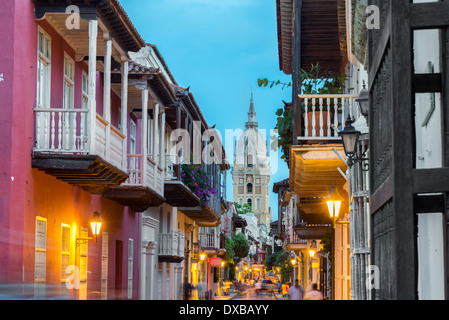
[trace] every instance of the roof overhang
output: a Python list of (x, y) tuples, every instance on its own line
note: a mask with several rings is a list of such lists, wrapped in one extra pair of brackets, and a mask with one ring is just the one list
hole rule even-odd
[[(64, 27), (66, 19), (73, 13), (66, 13), (69, 5), (75, 6), (79, 9), (80, 19), (80, 29), (67, 32), (67, 28), (63, 29), (63, 33), (68, 37), (84, 31), (85, 27), (87, 21), (97, 19), (101, 21), (99, 25), (108, 30), (119, 45), (121, 50), (126, 54), (129, 51), (138, 51), (145, 46), (145, 43), (131, 21), (123, 8), (117, 0), (73, 0), (69, 1), (65, 0), (33, 0), (35, 7), (35, 17), (39, 20), (51, 16), (56, 21), (62, 19)], [(86, 36), (89, 33), (85, 32)]]
[(343, 172), (346, 172), (347, 166), (341, 158), (345, 157), (344, 151), (341, 143), (337, 144), (315, 145), (291, 146), (290, 185), (291, 190), (300, 196), (300, 198), (310, 198), (327, 197), (329, 193), (329, 188), (333, 185), (342, 191), (347, 181), (340, 172), (338, 168)]
[[(312, 64), (320, 63), (322, 70), (328, 70), (340, 73), (347, 61), (346, 21), (345, 0), (297, 0), (298, 2), (291, 0), (277, 0), (277, 20), (278, 46), (280, 70), (289, 75), (293, 72), (293, 61), (295, 54), (295, 49), (300, 49), (300, 59), (301, 63), (300, 68), (305, 70), (309, 70)], [(300, 17), (300, 39), (301, 43), (300, 48), (294, 48), (295, 16)], [(302, 13), (294, 12), (300, 8)]]

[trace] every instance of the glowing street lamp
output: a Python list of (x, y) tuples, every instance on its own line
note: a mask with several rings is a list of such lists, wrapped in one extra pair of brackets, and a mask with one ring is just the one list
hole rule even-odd
[(333, 185), (332, 185), (329, 190), (329, 195), (330, 193), (329, 199), (327, 202), (327, 204), (330, 216), (334, 223), (338, 218), (339, 213), (341, 207), (342, 199), (338, 192), (337, 188)]
[(200, 255), (200, 259), (201, 261), (205, 261), (206, 255), (206, 253), (202, 252)]
[(95, 239), (96, 243), (97, 241), (97, 237), (100, 233), (101, 225), (102, 225), (102, 221), (100, 218), (100, 213), (97, 211), (95, 211), (93, 215), (93, 218), (90, 223), (91, 223), (92, 234), (94, 235)]

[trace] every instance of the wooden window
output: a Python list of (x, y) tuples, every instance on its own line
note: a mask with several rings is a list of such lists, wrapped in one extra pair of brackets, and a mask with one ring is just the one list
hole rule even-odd
[(51, 38), (43, 29), (39, 28), (38, 33), (38, 52), (37, 75), (37, 108), (49, 108), (50, 106), (51, 75)]
[(128, 299), (132, 299), (133, 283), (133, 254), (134, 250), (133, 245), (133, 239), (129, 238), (128, 245), (128, 293), (127, 295)]
[(70, 232), (71, 228), (70, 225), (64, 224), (62, 224), (61, 227), (61, 282), (65, 282), (67, 278), (68, 274), (66, 272), (67, 268), (70, 264)]
[(89, 97), (88, 94), (88, 75), (84, 70), (82, 73), (82, 109), (88, 109), (88, 101)]
[(74, 62), (72, 58), (66, 53), (65, 52), (64, 59), (64, 81), (63, 92), (64, 90), (63, 97), (63, 108), (68, 109), (73, 109), (74, 107)]
[(47, 219), (42, 217), (36, 217), (35, 242), (35, 275), (34, 277), (36, 282), (44, 283), (46, 279), (46, 252), (47, 230)]
[(101, 271), (101, 297), (102, 301), (107, 299), (108, 277), (108, 233), (103, 231), (102, 236), (102, 250)]

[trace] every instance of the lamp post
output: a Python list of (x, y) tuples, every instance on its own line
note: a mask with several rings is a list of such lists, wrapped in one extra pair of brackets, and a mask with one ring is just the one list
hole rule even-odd
[(354, 119), (349, 115), (345, 123), (345, 128), (338, 133), (342, 139), (343, 148), (346, 155), (348, 157), (347, 162), (348, 166), (351, 167), (357, 162), (361, 163), (361, 169), (368, 172), (369, 168), (368, 158), (364, 157), (366, 152), (366, 150), (363, 154), (361, 158), (356, 156), (357, 146), (361, 132), (356, 130), (352, 125), (354, 123)]
[(332, 274), (331, 293), (331, 298), (335, 300), (335, 230), (336, 224), (348, 224), (350, 221), (338, 221), (342, 202), (342, 198), (337, 189), (333, 184), (329, 189), (329, 196), (327, 201), (327, 204), (331, 220), (332, 220), (332, 258), (331, 262), (332, 262), (331, 270)]

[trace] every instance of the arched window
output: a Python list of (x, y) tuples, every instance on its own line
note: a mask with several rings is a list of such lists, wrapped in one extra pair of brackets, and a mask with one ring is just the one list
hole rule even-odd
[(248, 183), (247, 186), (247, 193), (252, 193), (253, 187), (252, 183)]
[(251, 206), (252, 209), (252, 198), (248, 198), (247, 200), (247, 204)]

